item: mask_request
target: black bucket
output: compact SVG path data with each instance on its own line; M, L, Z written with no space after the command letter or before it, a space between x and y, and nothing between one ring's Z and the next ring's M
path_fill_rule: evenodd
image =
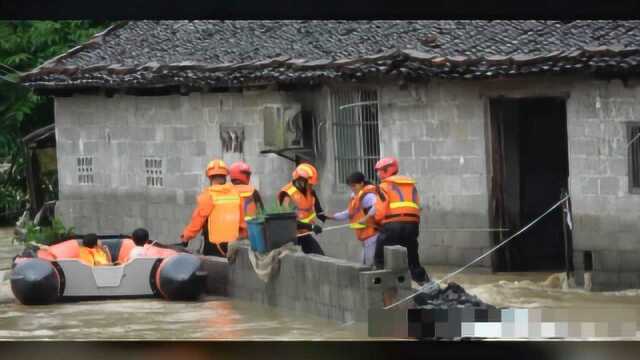
M277 214L267 214L265 217L264 226L264 230L266 250L269 251L276 249L290 242L295 242L297 235L297 217L295 213L279 213Z

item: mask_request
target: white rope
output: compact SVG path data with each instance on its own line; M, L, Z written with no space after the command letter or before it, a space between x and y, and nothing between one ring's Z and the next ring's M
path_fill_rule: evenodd
M424 231L429 232L499 232L508 231L511 229L497 228L429 228Z
M386 310L396 306L409 300L421 293L434 287L465 270L485 257L506 244L511 240L525 231L567 200L570 197L567 195L537 218L502 242L489 250L466 265L455 271L446 275L446 276L439 280L427 284L421 287L417 292L398 301L384 308Z
M347 227L351 225L352 224L348 223L346 224L345 224L323 228L323 232ZM314 232L312 231L311 231L297 235L297 237L305 236L306 235L313 234Z

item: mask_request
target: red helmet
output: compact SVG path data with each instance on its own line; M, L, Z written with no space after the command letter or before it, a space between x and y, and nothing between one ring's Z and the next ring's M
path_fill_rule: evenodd
M230 180L239 180L244 184L248 184L250 180L251 173L251 169L249 165L242 161L237 161L232 164L229 169L230 173Z
M385 157L378 161L375 166L375 169L380 179L383 180L388 177L395 175L399 171L398 162L394 157Z

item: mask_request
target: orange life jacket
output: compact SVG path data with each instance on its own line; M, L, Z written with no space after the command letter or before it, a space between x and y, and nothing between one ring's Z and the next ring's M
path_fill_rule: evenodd
M122 264L126 263L129 259L129 257L131 250L135 248L136 246L132 239L127 238L121 240L121 244L117 259L118 263Z
M98 244L95 248L90 248L82 246L79 250L79 260L91 266L111 265L111 257L107 249Z
M240 195L241 201L243 208L244 218L244 222L252 219L256 216L257 210L257 205L254 199L255 188L251 185L240 184L236 184L235 187L238 191ZM246 226L245 226L240 229L239 236L241 238L247 238L248 234Z
M40 258L48 260L65 259L75 259L79 257L79 252L80 246L77 239L71 239L57 244L42 248L38 250L37 255Z
M380 192L376 204L376 210L375 219L377 223L383 224L391 222L420 222L420 209L418 193L413 179L405 176L394 175L383 180L379 187Z
M306 195L302 193L290 182L281 189L281 194L286 193L292 200L296 208L297 217L298 221L308 224L315 224L316 213L315 212L315 198L309 188ZM299 228L298 233L303 233L308 232L308 230L300 229Z
M213 209L208 218L208 237L210 242L214 244L218 244L226 242L231 242L238 239L240 226L244 222L240 215L240 207L241 199L239 193L231 183L227 183L220 185L213 185L208 188L213 204Z
M375 219L371 218L368 219L366 225L358 224L359 221L366 216L364 209L361 208L361 202L366 195L370 193L376 193L377 190L375 186L371 185L366 185L360 192L351 199L348 210L350 223L350 228L355 229L356 239L363 241L375 235L378 231L375 226Z

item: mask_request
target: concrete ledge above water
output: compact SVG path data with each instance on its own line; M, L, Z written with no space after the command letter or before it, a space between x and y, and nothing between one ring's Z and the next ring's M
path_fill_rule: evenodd
M225 258L206 257L203 262L203 268L209 272L207 283L207 293L226 296L315 315L326 318L345 322L356 321L367 321L368 309L384 307L384 295L392 301L411 293L411 278L409 274L406 259L406 249L399 246L385 247L385 262L387 269L375 270L360 264L333 258L299 252L286 254L280 260L279 270L273 274L268 282L262 281L256 274L249 260L249 244L240 244L234 261L230 265Z

